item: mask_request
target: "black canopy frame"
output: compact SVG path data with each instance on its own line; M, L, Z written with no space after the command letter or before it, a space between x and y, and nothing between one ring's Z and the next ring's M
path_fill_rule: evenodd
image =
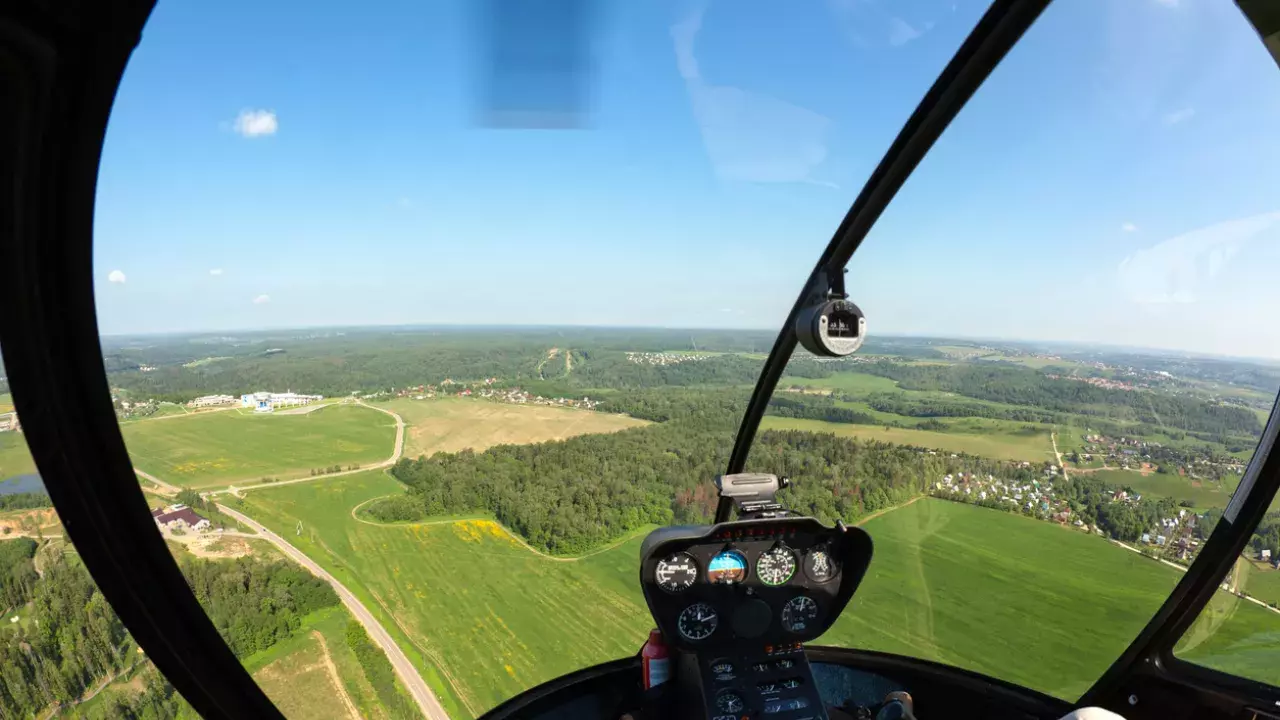
M0 344L13 395L35 461L62 522L94 580L140 646L191 705L206 718L268 718L281 716L228 648L192 594L150 516L112 409L99 338L92 279L92 229L98 165L108 117L122 75L155 0L73 0L63 3L17 0L0 6L0 124L0 271L5 272L5 303L0 312ZM1142 633L1082 700L1117 706L1129 688L1155 678L1173 678L1208 695L1242 697L1260 707L1275 707L1280 700L1275 688L1191 665L1173 657L1172 647L1208 601L1268 507L1280 482L1280 457L1270 453L1280 424L1274 410L1263 440L1229 509L1195 563ZM802 299L817 278L837 275L908 177L969 99L1046 7L1049 0L995 0L918 106L862 190L801 291ZM796 345L794 325L799 299L771 350L744 417L727 470L742 472L766 406ZM721 504L716 521L727 519L732 507Z

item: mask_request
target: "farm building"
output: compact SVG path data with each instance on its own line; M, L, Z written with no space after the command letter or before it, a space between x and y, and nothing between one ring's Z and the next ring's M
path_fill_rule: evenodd
M178 528L189 529L199 532L209 529L211 525L209 520L200 516L192 509L184 505L174 505L167 508L159 508L152 511L152 515L159 527L171 530Z
M288 391L284 393L274 393L262 391L256 393L241 395L241 407L253 407L255 412L271 412L278 408L308 405L313 402L324 399L322 395L305 395Z

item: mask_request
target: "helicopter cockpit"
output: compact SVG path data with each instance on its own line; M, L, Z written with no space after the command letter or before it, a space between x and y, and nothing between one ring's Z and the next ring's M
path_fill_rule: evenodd
M1280 123L1280 6L1268 0L1144 0L1121 4L1038 0L677 4L529 0L350 7L14 1L0 15L0 544L1 715L148 718L372 717L442 720L821 720L1280 719L1279 336L1270 327L1280 256L1273 129ZM58 629L40 614L56 610L85 623ZM796 257L794 238L831 238ZM76 590L39 595L51 576Z

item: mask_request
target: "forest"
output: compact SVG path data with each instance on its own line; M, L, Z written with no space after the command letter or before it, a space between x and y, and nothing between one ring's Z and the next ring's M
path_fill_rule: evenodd
M26 622L0 631L10 634L0 648L0 715L7 717L29 717L56 703L67 703L76 700L98 680L122 670L131 659L131 644L123 626L83 568L63 560L47 563L39 580L25 589L30 607L23 612ZM6 550L5 555L21 556L27 552L27 539L0 541L0 548L16 542L25 546L17 552Z
M1082 382L1051 378L1032 369L968 364L954 365L911 365L886 361L861 364L859 371L896 380L903 389L945 391L981 400L1033 407L1045 410L1136 421L1156 426L1220 436L1245 436L1256 438L1261 434L1262 425L1256 414L1246 409L1183 396L1175 396L1139 390L1132 391L1102 388Z
M27 538L0 541L0 596L8 608L27 606L18 613L25 621L0 630L10 634L0 648L0 717L31 717L52 705L73 703L103 680L139 661L127 632L83 567L60 552L41 553L43 576L34 571L37 543ZM339 602L330 586L298 567L283 561L265 562L245 557L235 561L183 559L179 564L191 588L232 650L242 658L267 648L296 632L304 615ZM114 697L103 707L95 709L91 717L145 720L195 716L167 682L150 668L143 668L144 692L131 697Z
M658 387L608 395L599 408L606 412L622 413L656 422L666 422L678 419L696 419L701 425L732 426L741 421L751 395L748 387L712 388ZM766 413L770 415L857 424L882 425L886 423L869 414L837 406L835 400L824 396L808 394L776 393L770 400Z
M0 511L25 509L46 508L52 507L52 502L47 493L39 492L32 492L28 493L14 493L0 496Z
M492 447L482 453L437 454L429 458L401 459L391 472L406 485L423 516L488 511L532 544L551 553L570 554L581 552L646 524L703 523L713 517L716 498L712 480L726 467L734 430L683 420L605 435L590 435L534 445ZM837 519L850 521L924 493L926 484L951 471L995 472L1008 469L1008 464L969 456L944 457L916 448L796 431L761 433L752 451L750 469L790 476L794 482L779 499L792 509L830 523ZM404 505L387 506L387 520L406 519ZM383 505L370 505L370 514L383 512Z
M290 636L301 624L303 617L312 612L338 603L337 595L328 584L300 567L282 560L266 562L247 557L226 561L187 561L181 564L188 584L218 630L236 655L243 658L265 649Z

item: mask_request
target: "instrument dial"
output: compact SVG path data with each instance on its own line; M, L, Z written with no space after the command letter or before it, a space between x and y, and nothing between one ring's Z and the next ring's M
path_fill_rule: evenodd
M674 593L686 590L693 585L698 575L698 567L692 556L687 553L680 552L673 555L659 562L655 570L655 576L658 586L667 592Z
M708 581L714 584L721 584L730 585L740 583L745 579L747 571L747 563L744 555L736 550L727 550L719 553L712 558L708 566Z
M762 554L757 562L756 571L761 582L770 586L779 586L784 584L792 578L796 570L796 559L794 553L784 545L777 545Z
M802 595L793 598L786 603L781 613L782 626L788 631L794 633L802 633L806 631L810 624L817 618L819 610L817 604L812 598Z
M745 703L742 697L736 693L731 691L725 691L716 696L716 707L720 712L734 714L741 712L745 708Z
M805 572L812 581L819 583L827 582L835 576L837 569L835 563L827 549L823 547L816 547L806 555L804 563Z
M686 607L678 617L678 629L681 635L691 641L703 641L712 635L718 626L718 615L715 609L707 603L699 602Z

